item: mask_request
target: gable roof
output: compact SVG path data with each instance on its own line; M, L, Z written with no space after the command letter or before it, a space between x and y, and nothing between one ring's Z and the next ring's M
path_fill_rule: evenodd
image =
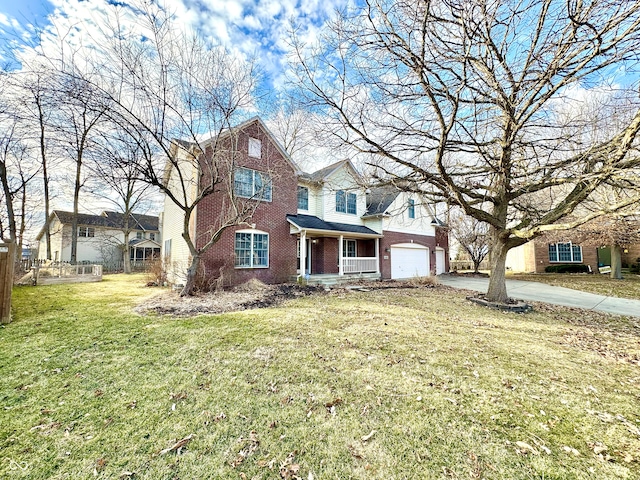
M109 228L116 229L123 229L125 222L125 214L111 211L103 211L101 215L78 213L77 218L77 225ZM154 216L131 213L129 223L129 228L133 230L154 231L159 231L159 218ZM47 223L50 223L56 216L62 225L72 225L73 217L73 212L54 210L51 213ZM45 229L44 225L40 232L36 238L38 240L42 238Z
M365 216L372 216L385 214L390 205L391 205L400 192L397 188L391 185L384 186L381 186L370 188L370 192L367 196L367 208Z
M239 124L224 130L217 135L207 134L201 136L200 147L205 148L213 142L214 138L223 139L235 132L241 131L256 122L269 138L283 158L291 167L297 175L303 174L300 169L283 147L264 122L259 116L255 116ZM195 142L179 139L174 139L173 143L187 150L199 147ZM171 172L174 163L168 160L162 177L167 181Z
M350 169L356 180L362 182L362 178L359 172L355 168L349 159L344 159L311 173L303 173L299 176L304 180L315 183L321 183L327 179L337 171L345 167Z

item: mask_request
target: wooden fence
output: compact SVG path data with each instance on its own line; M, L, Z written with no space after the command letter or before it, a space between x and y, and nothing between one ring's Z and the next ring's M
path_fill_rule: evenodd
M0 324L8 324L11 320L11 301L15 260L15 243L0 243Z

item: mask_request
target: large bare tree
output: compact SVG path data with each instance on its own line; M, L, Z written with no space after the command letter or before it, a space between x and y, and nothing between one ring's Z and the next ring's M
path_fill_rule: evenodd
M374 163L378 177L397 183L400 178L408 188L460 207L466 214L489 225L491 238L490 259L492 274L486 298L506 302L505 265L507 251L549 230L572 227L629 204L632 198L570 220L570 215L604 185L636 180L640 163L634 150L640 122L636 80L640 38L640 3L609 0L568 1L534 0L523 2L420 0L365 0L364 6L338 16L318 45L305 45L294 39L294 80L310 106L326 115L324 123L337 143L349 145L362 154L379 158ZM603 99L597 126L581 117L581 101L597 92ZM595 138L588 133L606 127L605 138Z
M125 6L113 6L110 11L112 29L103 37L111 39L111 43L101 44L100 64L93 64L90 70L100 74L89 77L93 87L99 89L108 103L107 116L138 143L143 154L137 167L138 177L158 189L172 201L182 215L182 235L191 256L182 295L193 293L202 255L216 242L227 228L249 221L258 201L242 201L235 198L233 176L237 152L237 138L232 127L247 117L247 110L253 107L253 94L258 78L254 61L242 58L222 47L210 43L195 32L186 31L171 14L156 4L138 2L135 9ZM192 227L197 206L212 194L220 198L221 212L203 237L195 238Z

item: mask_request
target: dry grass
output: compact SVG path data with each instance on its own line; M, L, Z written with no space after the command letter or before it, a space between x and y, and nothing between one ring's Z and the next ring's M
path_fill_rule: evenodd
M557 286L564 287L607 296L635 299L640 299L640 275L632 274L625 274L622 280L611 279L609 275L597 274L548 274L516 274L508 275L508 279L531 281L535 281Z
M640 477L640 419L638 412L640 373L640 326L636 320L539 305L535 313L519 315L498 312L471 305L459 292L441 287L334 293L295 299L275 308L189 318L133 315L131 308L151 290L139 287L142 277L112 276L101 284L17 288L14 295L15 321L0 330L0 478L86 478L395 479L485 478L628 479Z

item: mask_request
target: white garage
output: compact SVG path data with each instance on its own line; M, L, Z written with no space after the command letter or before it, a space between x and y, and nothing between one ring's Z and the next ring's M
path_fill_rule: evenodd
M429 255L429 248L417 244L409 243L405 243L390 246L391 274L391 279L406 279L423 276L429 276L430 272Z

